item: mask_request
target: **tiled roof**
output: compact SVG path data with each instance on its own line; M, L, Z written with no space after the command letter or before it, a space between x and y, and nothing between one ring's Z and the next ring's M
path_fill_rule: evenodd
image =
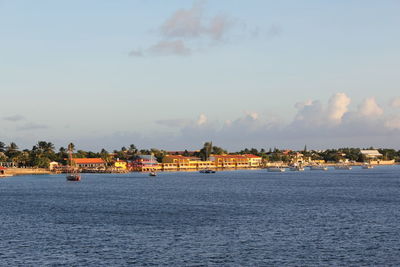
M243 156L247 157L248 158L261 158L261 157L251 154L244 154Z
M0 170L6 170L7 168L0 166Z

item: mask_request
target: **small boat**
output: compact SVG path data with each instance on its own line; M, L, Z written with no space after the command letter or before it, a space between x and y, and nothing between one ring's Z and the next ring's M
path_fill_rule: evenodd
M292 166L288 169L290 169L290 171L304 171L305 170L304 167L300 166Z
M215 170L205 169L206 170L201 170L198 172L203 173L216 173L216 171Z
M333 167L337 170L350 170L353 168L349 165L336 165Z
M151 172L150 171L149 176L153 177L157 176L156 172Z
M285 168L277 167L270 167L269 169L268 167L268 172L285 172Z
M314 166L310 166L310 170L328 171L326 170L328 170L328 167L321 165L312 165Z
M361 166L363 170L364 169L372 169L375 167L373 165L369 164L365 164Z
M70 173L72 174L68 174L66 177L67 180L70 181L80 181L81 179L81 175L77 173Z

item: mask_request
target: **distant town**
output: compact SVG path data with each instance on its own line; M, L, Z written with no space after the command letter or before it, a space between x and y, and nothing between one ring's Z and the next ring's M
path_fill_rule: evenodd
M65 172L68 166L73 166L81 172L114 172L118 173L131 172L176 171L184 171L208 169L230 169L267 168L272 166L313 165L345 164L358 165L363 164L386 165L400 163L400 151L395 149L355 148L348 148L317 150L309 150L306 145L301 151L274 148L264 149L247 148L237 152L229 152L218 146L214 146L211 142L207 142L198 150L169 151L157 149L139 149L133 144L111 152L103 149L99 152L86 151L76 148L72 142L66 147L60 147L57 152L53 143L40 140L33 148L20 150L16 143L6 144L0 141L0 175L10 174L41 173L46 173L50 172L57 173ZM69 150L72 157L69 161Z

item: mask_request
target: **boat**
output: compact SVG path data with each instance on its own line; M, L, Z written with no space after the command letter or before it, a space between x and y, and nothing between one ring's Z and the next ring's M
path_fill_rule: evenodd
M328 167L321 165L312 165L311 167L310 165L310 170L314 170L327 171L328 169Z
M292 166L288 168L291 170L289 171L303 171L306 169L304 167L300 166Z
M201 173L216 173L216 171L215 170L205 169L203 170L198 171Z
M353 168L349 165L348 165L342 164L344 165L336 165L333 167L337 170L350 170Z
M269 169L268 167L268 172L285 172L285 168L277 167L270 167Z
M0 166L0 178L10 177L13 175L5 173L6 169L5 167Z
M67 181L80 181L81 179L81 177L80 173L78 173L77 169L73 167L72 154L72 149L70 145L69 145L68 149L69 155L69 164L67 169L67 173L66 177Z
M365 164L361 166L363 170L364 169L372 169L375 167L373 165L369 164Z
M149 176L153 177L157 176L157 173L155 172L151 172L150 171Z

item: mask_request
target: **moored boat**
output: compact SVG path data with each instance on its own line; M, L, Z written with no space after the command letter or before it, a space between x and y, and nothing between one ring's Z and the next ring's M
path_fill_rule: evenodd
M285 172L285 168L279 167L270 167L269 169L268 167L268 172Z
M149 176L153 177L157 176L156 172L151 172L150 171Z
M328 170L328 167L321 165L312 165L311 167L310 165L310 170L328 171L326 170Z
M288 169L290 169L290 171L304 171L305 170L304 167L300 166L292 166Z
M72 174L68 174L66 177L67 180L70 181L80 181L81 179L81 175L77 173L70 173Z
M361 166L363 170L364 169L372 169L375 167L373 165L369 164L365 164Z
M205 169L203 170L198 171L201 173L216 173L216 171L215 170Z
M349 165L336 165L333 167L337 170L350 170L353 168Z

